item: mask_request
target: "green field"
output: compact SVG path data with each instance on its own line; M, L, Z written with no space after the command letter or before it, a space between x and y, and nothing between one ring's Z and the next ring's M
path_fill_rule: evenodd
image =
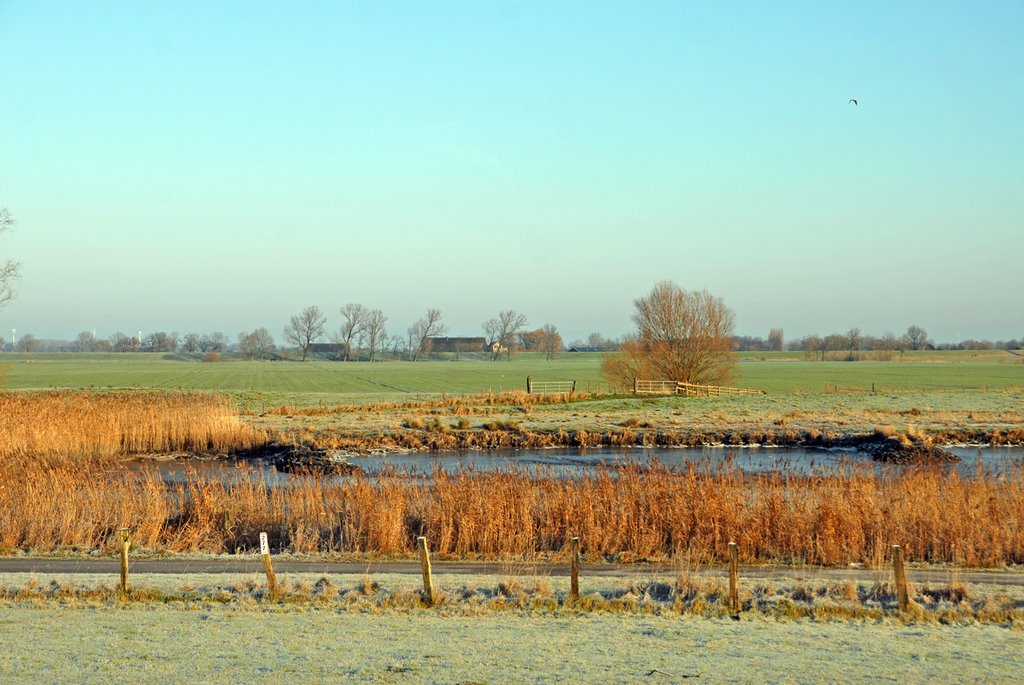
M481 393L524 389L527 375L537 380L576 380L578 390L609 391L609 387L601 372L601 353L567 353L550 362L536 354L520 354L511 361L443 361L356 363L317 361L228 361L208 363L155 354L67 354L33 355L7 354L0 357L0 382L9 389L90 388L153 388L213 391L236 394L265 393L285 398L302 397L315 401L341 401L382 396ZM763 355L739 354L737 385L767 390L770 394L817 393L848 389L902 391L984 390L1024 387L1024 358L1007 352L985 354L936 352L907 354L903 361L823 362L806 361L792 354Z

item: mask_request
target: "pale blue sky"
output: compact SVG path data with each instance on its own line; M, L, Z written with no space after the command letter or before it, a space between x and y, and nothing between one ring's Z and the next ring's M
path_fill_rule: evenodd
M0 202L18 219L17 231L0 241L0 256L24 263L19 298L0 312L0 336L13 326L41 337L71 337L93 327L101 337L117 330L238 331L266 325L277 337L289 316L309 304L320 305L335 328L338 306L353 301L383 309L399 334L429 306L442 309L451 334L480 334L480 322L509 307L525 313L532 325L555 323L569 340L596 330L613 337L630 330L631 302L662 278L722 296L736 314L738 334L763 335L781 325L789 338L857 327L870 334L920 324L938 339L1024 337L1024 88L1024 2L686 3L561 2L251 3L0 1Z

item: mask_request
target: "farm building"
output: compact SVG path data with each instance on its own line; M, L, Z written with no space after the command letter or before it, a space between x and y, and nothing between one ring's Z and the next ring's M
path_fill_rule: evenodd
M345 354L345 345L342 343L313 343L309 345L308 356L329 360L340 360L344 358Z
M426 339L426 349L433 353L460 353L479 352L484 351L487 345L487 341L482 337L432 337Z

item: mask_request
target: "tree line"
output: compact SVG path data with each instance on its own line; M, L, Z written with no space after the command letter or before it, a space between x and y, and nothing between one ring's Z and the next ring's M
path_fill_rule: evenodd
M304 311L298 315L298 331L291 321L283 334L284 342L281 346L265 326L241 333L233 340L221 331L202 333L153 332L140 338L119 331L105 338L97 337L93 331L83 331L73 340L39 339L29 333L18 336L12 344L0 336L0 350L23 352L157 352L200 356L234 354L247 359L258 360L274 358L284 353L299 353L322 340L336 346L341 360L420 359L437 355L430 338L443 336L447 332L438 310L429 310L409 328L405 337L387 335L387 318L380 310L349 304L340 309L342 322L337 330L329 331L317 321L327 318L320 313ZM939 343L932 340L923 328L912 324L903 335L888 331L878 336L862 333L859 328L826 335L811 334L786 342L782 328L771 328L767 337L729 335L729 350L741 352L802 351L806 359L820 361L843 361L863 359L891 360L909 350L1016 350L1024 348L1024 338L998 341L967 339L953 343ZM565 343L555 326L549 324L530 330L521 314L508 310L481 324L488 356L493 360L508 359L518 351L541 352L550 360L564 350L583 352L620 352L631 338L608 338L597 332Z
M327 331L327 316L316 306L310 306L291 317L283 332L284 339L305 360L320 340L329 340L343 361L361 360L372 361L389 356L393 359L408 359L415 361L429 357L437 351L434 347L438 340L444 339L448 332L440 309L429 308L402 333L389 334L388 317L379 309L369 308L361 304L349 303L339 309L341 324L334 332ZM554 325L548 324L533 330L529 329L526 316L513 310L501 310L497 316L483 322L479 349L465 351L486 352L494 362L502 358L509 359L517 351L535 351L544 352L548 360L554 359L564 346L561 336Z
M18 336L9 344L0 337L0 348L18 352L60 352L115 353L144 352L201 356L212 361L228 353L252 360L275 359L284 354L298 354L304 362L321 344L330 347L330 357L345 361L379 361L387 358L417 360L436 356L435 343L447 334L441 311L432 307L405 329L404 334L390 334L387 327L388 318L381 310L350 302L339 309L340 322L334 330L328 330L328 318L317 306L309 306L290 318L282 332L280 345L268 328L262 327L240 333L234 341L221 331L180 335L176 332L157 331L147 334L129 335L119 331L106 338L97 337L94 331L83 331L73 340L41 340L29 333ZM497 316L482 323L478 349L464 350L485 354L492 360L509 359L518 351L542 352L551 361L565 348L556 326L549 323L535 329L529 328L526 316L513 310L502 310Z

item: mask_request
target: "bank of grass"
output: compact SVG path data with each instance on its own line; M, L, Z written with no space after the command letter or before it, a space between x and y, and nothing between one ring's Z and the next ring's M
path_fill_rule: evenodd
M279 405L246 414L246 421L287 441L356 452L377 449L477 449L655 445L659 446L742 445L827 445L829 440L879 430L895 433L925 433L941 444L1018 444L1024 440L1024 392L1009 388L988 391L872 393L858 392L693 398L662 396L612 396L584 393L536 396L520 392L353 404Z
M243 423L232 405L222 397L207 393L133 391L113 393L82 391L46 391L42 392L0 392L0 465L18 461L30 466L40 460L107 460L135 454L185 451L199 453L228 452L251 447L267 439L260 431Z
M187 470L183 481L167 483L155 467L131 471L75 461L52 463L7 461L0 472L0 551L108 551L114 548L118 528L129 527L135 546L157 552L235 553L256 550L261 530L268 533L272 550L327 555L411 557L422 534L441 558L489 559L562 558L570 537L580 536L588 560L665 560L681 554L708 560L724 558L729 540L737 542L744 563L774 562L837 566L859 563L881 565L891 544L902 544L910 560L976 567L995 567L1024 562L1024 465L964 477L941 467L874 472L870 467L847 464L814 476L775 472L748 474L728 462L714 467L702 462L672 469L658 464L617 466L567 479L542 468L521 468L500 472L478 472L471 468L423 475L401 471L344 478L295 477L286 487L271 487L263 473L243 466L232 477L214 481Z
M436 575L434 603L426 603L418 576L391 574L279 574L275 595L269 595L265 578L253 575L131 575L128 594L121 594L114 579L91 576L12 574L0 577L0 608L58 606L71 609L121 607L136 605L194 610L222 607L248 612L327 611L381 615L391 613L475 617L498 613L536 615L550 617L615 615L688 616L719 620L735 615L729 607L728 583L722 573L680 564L674 574L643 575L639 573L581 578L581 595L572 598L567 578L533 574L525 564L498 575ZM967 585L953 572L948 581L908 585L909 609L899 612L895 588L882 571L840 581L825 581L795 570L791 578L740 580L740 618L781 620L846 621L897 624L904 623L940 625L995 624L1024 630L1024 590L1018 586Z

